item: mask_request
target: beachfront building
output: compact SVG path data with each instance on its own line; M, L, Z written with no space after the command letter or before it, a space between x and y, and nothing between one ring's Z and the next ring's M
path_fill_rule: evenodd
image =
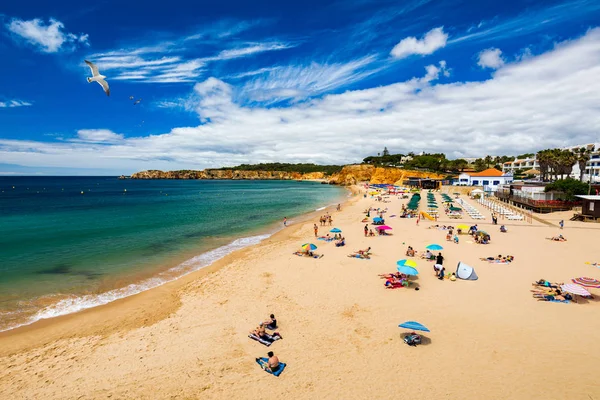
M600 220L600 195L579 195L575 196L583 200L582 207L582 211L580 215L584 221L595 221Z
M512 174L508 173L504 173L494 168L490 168L480 172L464 172L459 175L458 180L454 182L454 185L463 186L482 186L485 192L495 192L499 185L510 184L513 180Z
M592 143L566 147L561 149L577 152L581 148L585 148L591 151L590 159L587 163L583 178L583 181L589 182L591 177L591 182L600 182L600 143ZM514 173L519 170L527 170L534 169L539 171L540 167L535 155L534 156L520 159L516 158L512 161L506 162L502 165L503 172L508 173ZM572 170L570 177L576 179L580 179L580 169L578 163L575 163Z
M514 182L509 184L501 185L496 189L495 196L496 198L509 204L522 208L532 210L539 213L547 213L557 211L564 211L572 209L575 206L579 205L579 201L564 201L565 194L561 192L545 192L545 185L548 183L536 182Z

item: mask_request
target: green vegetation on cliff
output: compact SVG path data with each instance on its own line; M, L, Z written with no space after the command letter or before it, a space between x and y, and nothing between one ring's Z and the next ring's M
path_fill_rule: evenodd
M238 166L221 168L218 170L261 171L273 171L292 172L305 173L322 172L328 175L340 172L343 166L335 165L320 165L305 163L296 164L284 163L262 163L258 164L242 164Z

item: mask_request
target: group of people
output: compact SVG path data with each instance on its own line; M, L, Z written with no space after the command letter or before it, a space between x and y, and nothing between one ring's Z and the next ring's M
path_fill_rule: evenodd
M326 215L320 217L319 221L321 226L325 226L328 224L330 227L332 224L332 219L331 215L327 214L324 214Z
M408 287L410 283L408 280L408 275L397 272L394 273L384 274L379 274L380 278L386 279L385 283L385 287L389 289L393 288Z
M278 328L276 319L273 313L267 320L259 323L259 326L250 332L250 337L255 336L259 338L259 339L272 341L279 337L280 340L281 336L277 331L272 334L267 333L266 329L273 330ZM270 350L267 354L268 358L256 358L256 360L261 366L265 370L271 373L276 373L281 368L281 364L277 356Z
M487 261L493 263L509 263L513 261L514 260L514 256L508 255L504 256L500 255L496 256L498 257L493 257L481 258L482 261Z
M555 283L551 283L543 279L541 279L531 284L536 288L531 290L533 298L535 298L539 301L567 301L572 300L571 294L562 291L560 287L563 284Z

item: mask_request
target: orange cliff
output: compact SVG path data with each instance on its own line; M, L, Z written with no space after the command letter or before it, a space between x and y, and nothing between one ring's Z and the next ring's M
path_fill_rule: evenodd
M340 172L332 175L329 180L330 183L345 185L352 185L361 182L368 182L372 184L402 184L402 182L410 177L438 179L443 179L444 176L436 173L412 170L407 170L396 168L391 168L375 167L372 165L362 164L360 165L352 165L344 166Z

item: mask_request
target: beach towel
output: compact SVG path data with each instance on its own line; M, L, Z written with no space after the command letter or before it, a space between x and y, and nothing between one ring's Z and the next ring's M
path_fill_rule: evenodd
M287 364L279 362L279 366L276 371L272 372L266 369L265 368L268 362L268 358L263 357L261 358L256 358L256 361L263 370L268 373L278 377L283 371L285 369L286 365Z
M277 335L271 335L267 334L263 337L262 338L255 334L249 334L248 337L268 347L275 341L281 339L281 336Z
M546 301L559 303L563 303L567 304L570 303L570 300L562 300L554 299L552 300L546 300Z
M318 237L317 240L321 240L329 242L334 240L334 238Z

